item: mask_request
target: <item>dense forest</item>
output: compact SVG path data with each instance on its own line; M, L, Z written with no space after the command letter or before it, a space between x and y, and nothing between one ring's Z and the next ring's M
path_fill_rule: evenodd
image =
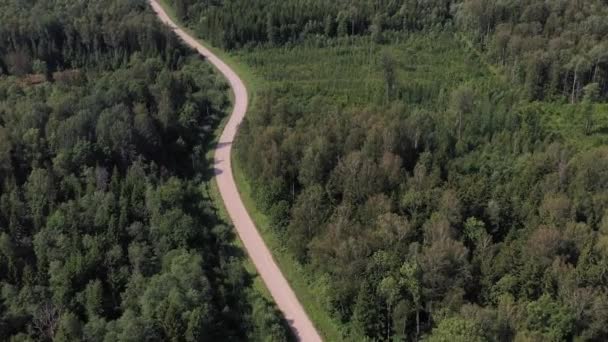
M608 16L608 6L605 1L598 0L582 1L514 1L506 4L500 1L477 0L460 3L456 16L459 26L470 36L472 40L484 48L493 63L506 67L506 74L513 80L525 85L527 97L531 100L553 99L567 97L572 103L582 101L586 90L594 101L599 96L606 100L608 93Z
M212 143L214 129L229 106L226 83L214 73L210 65L183 47L172 33L160 25L145 1L8 0L0 2L0 341L120 341L287 340L287 333L275 308L251 285L250 276L244 267L242 252L235 247L232 230L218 218L205 189L210 167L206 154Z
M450 8L454 0L413 1L409 0L381 0L377 1L363 0L338 0L334 1L312 0L283 1L279 0L236 0L220 1L170 0L174 5L177 16L182 20L190 21L197 30L213 43L228 48L240 47L250 44L267 43L273 45L293 43L318 35L326 37L339 37L366 34L370 31L383 29L402 30L417 30L427 27L447 24L451 19Z
M318 1L172 0L177 15L207 40L230 50L261 79L252 110L241 127L236 159L251 186L257 207L268 216L272 229L306 272L317 300L343 327L341 333L347 340L511 341L603 341L608 339L608 52L608 4L602 0L577 1L477 0L431 1L409 0L381 1Z

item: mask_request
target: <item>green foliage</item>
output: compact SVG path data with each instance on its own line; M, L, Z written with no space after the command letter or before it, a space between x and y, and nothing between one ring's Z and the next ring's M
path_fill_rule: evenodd
M280 319L280 313L263 297L260 296L253 299L253 311L252 315L254 320L255 329L250 337L253 340L260 341L277 342L288 341L290 340L283 323Z
M9 72L0 81L0 340L115 341L171 340L178 341L263 339L268 335L279 341L287 339L287 328L281 324L280 315L270 303L259 304L229 230L223 226L200 184L209 181L212 167L204 155L212 144L213 132L228 107L227 85L214 74L212 67L178 43L177 38L157 20L144 1L103 0L88 4L72 1L56 0L48 1L7 1L0 3L0 69Z
M367 283L363 283L357 296L353 310L352 323L355 336L361 338L368 336L378 336L382 334L382 324L378 319L379 315L381 314L377 299L371 288Z
M176 14L209 41L230 49L263 80L237 142L237 157L253 187L254 198L288 251L299 260L308 276L324 278L322 304L345 325L344 333L354 340L604 340L608 339L605 304L608 260L608 169L606 100L608 85L606 6L601 0L552 2L475 0L323 1L210 1L174 0ZM57 0L2 4L0 59L0 105L0 278L2 282L2 334L43 339L103 336L107 340L234 338L285 340L284 329L267 302L251 297L244 305L237 296L248 288L242 269L227 260L227 244L193 178L209 166L200 155L205 141L227 102L221 86L205 64L190 57L144 8L145 2L119 3L108 0L87 8L82 20L66 20L83 11L82 5Z
M494 63L499 64L507 70L506 75L516 84L525 88L526 96L532 100L538 100L560 98L575 103L583 99L586 86L600 81L601 95L605 100L608 93L608 54L606 34L608 29L605 24L608 14L606 3L600 0L586 1L585 3L565 2L540 3L516 0L507 3L484 0L463 0L459 5L456 18L459 28L481 48L487 51L487 55Z
M137 1L121 4L114 2L100 2L90 5L61 0L23 2L16 0L4 1L0 7L0 50L2 54L0 62L10 74L23 75L32 72L46 74L50 71L63 70L85 66L112 67L122 64L135 52L139 52L148 57L159 56L173 66L186 51L171 33L157 24L156 19L150 11L145 11L146 2ZM113 30L104 30L100 27L111 27Z
M529 330L539 332L551 341L562 341L568 338L573 328L574 320L574 315L570 308L561 305L552 300L548 295L543 295L536 301L532 302L527 305L526 312L528 318L526 322L526 326Z
M193 341L209 338L210 334L206 330L211 330L214 314L210 305L212 295L209 281L203 273L201 256L193 255L184 250L174 250L167 253L163 260L161 273L154 276L150 279L139 301L143 318L148 321L159 322L159 328L165 337L171 340L179 340L183 335L186 330L187 339Z
M430 342L480 342L487 341L480 326L475 322L457 317L442 320L427 340Z
M231 49L252 44L284 45L296 43L311 37L321 37L326 38L362 35L373 32L375 42L383 42L383 30L403 30L414 31L451 23L450 6L456 1L448 0L416 1L406 0L391 1L345 0L330 1L318 0L292 1L270 0L237 0L213 2L203 1L171 0L179 18L185 19L205 37L217 46Z

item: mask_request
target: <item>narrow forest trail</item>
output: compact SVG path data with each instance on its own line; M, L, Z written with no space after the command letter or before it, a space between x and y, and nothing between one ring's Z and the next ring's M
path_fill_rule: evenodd
M244 83L232 69L212 52L183 30L169 17L157 0L149 0L152 7L162 22L167 25L187 44L203 56L221 72L228 81L234 93L234 107L228 122L223 131L215 149L214 168L219 189L229 216L253 263L298 340L305 341L321 341L320 336L273 258L271 253L261 237L244 205L239 193L233 176L231 158L232 144L237 132L238 128L246 113L248 105L248 94Z

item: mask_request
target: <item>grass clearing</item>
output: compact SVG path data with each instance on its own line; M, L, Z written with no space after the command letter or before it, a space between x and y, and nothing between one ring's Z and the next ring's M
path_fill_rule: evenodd
M291 103L305 107L321 98L333 108L351 107L356 108L372 105L383 105L386 101L386 91L387 73L394 71L397 91L395 95L409 103L432 103L436 96L445 96L447 91L457 84L469 81L479 83L494 82L485 68L479 68L480 61L473 56L449 33L433 33L431 37L420 34L414 34L401 38L397 43L382 45L373 43L369 37L359 37L347 41L337 40L320 47L310 43L294 47L261 47L239 50L234 53L235 57L254 71L256 77L263 80L263 89L271 89L290 98Z

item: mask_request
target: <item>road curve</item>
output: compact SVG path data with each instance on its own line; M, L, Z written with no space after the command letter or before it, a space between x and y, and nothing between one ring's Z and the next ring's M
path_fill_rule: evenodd
M245 116L248 104L248 94L244 83L230 67L186 32L177 26L160 5L157 0L149 0L152 7L162 22L167 25L188 45L196 50L220 71L228 81L234 93L234 105L232 114L222 133L215 149L214 167L218 186L226 208L235 228L258 272L298 340L315 342L321 340L320 336L277 265L254 224L243 203L234 180L231 163L232 144L240 124Z

